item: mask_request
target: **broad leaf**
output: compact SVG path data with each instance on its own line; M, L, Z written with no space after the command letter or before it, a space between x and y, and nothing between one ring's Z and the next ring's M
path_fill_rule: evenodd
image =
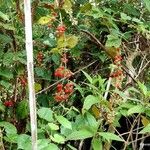
M18 143L18 149L29 150L31 149L31 137L29 135L25 134L22 134L18 136L17 145Z
M51 136L52 141L57 142L55 143L63 144L65 141L65 139L62 135L58 134L54 134L54 136Z
M109 141L111 140L120 141L125 141L118 136L113 133L105 132L99 132L99 135L103 137L105 139Z
M102 142L100 138L98 139L93 138L92 143L93 150L103 150L102 146Z
M15 126L12 124L8 122L3 121L1 122L0 123L0 127L4 127L6 133L9 134L17 134L17 130Z
M91 107L93 105L100 102L98 98L92 95L88 95L85 99L83 106L83 110L86 109L84 110L89 110Z
M44 107L39 109L37 114L38 114L39 117L46 120L50 122L53 121L53 113L51 109L50 108L46 108Z
M72 132L71 134L67 136L67 140L79 140L89 138L95 135L94 134L94 133L90 131L85 129L80 129L82 130Z
M72 129L72 126L70 121L67 120L69 119L64 118L66 117L60 116L55 115L56 120L63 126L66 128L71 129Z
M48 123L48 127L49 126L51 130L59 130L59 126L53 123Z
M145 110L144 106L140 104L138 104L138 105L133 107L128 110L128 115L130 115L136 113L143 113Z

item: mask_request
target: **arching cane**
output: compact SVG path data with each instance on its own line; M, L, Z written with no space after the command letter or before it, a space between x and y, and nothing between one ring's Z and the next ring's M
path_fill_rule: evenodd
M27 63L28 79L29 97L30 116L31 131L32 141L32 150L37 150L37 123L36 106L35 96L34 83L34 74L33 67L34 69L33 62L33 50L32 33L32 27L31 10L31 1L29 0L24 0L24 4L25 20L25 27L26 45Z

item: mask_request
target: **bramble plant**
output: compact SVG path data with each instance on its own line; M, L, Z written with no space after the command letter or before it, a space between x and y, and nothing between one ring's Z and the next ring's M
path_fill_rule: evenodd
M38 150L105 150L118 149L128 150L147 149L146 144L148 144L150 128L150 69L150 23L149 19L150 13L150 0L88 0L32 0L33 43L34 49L34 69L37 112L38 138ZM31 134L29 114L28 89L26 62L24 31L24 18L23 1L15 0L0 0L0 94L0 150L14 150L18 149L23 150L31 150Z

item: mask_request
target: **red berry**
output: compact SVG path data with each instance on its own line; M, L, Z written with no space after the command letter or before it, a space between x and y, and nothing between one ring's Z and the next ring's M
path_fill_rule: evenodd
M6 107L13 107L14 105L15 104L11 101L5 101L4 104Z
M25 87L27 83L27 79L23 77L21 77L20 80L21 85L24 87Z
M61 83L57 85L57 92L58 92L62 91L63 87L63 83L62 85Z

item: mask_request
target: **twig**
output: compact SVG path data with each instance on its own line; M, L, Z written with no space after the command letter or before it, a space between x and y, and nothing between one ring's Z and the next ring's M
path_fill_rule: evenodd
M107 85L105 94L104 95L104 99L107 100L107 98L109 91L112 79L112 77L109 77ZM114 66L111 71L111 74L114 70Z
M66 77L65 77L60 80L54 83L40 91L35 94L37 95L47 91L48 90L62 81L68 78ZM96 62L98 61L95 61L86 66L80 69L73 73L73 75L74 75L87 68L92 65Z
M132 125L127 139L124 146L123 150L126 150L126 148L129 144L129 140L132 133L134 127L136 123L138 118L139 118L140 114L138 114L138 115L135 119ZM133 142L132 140L131 144Z
M81 140L80 144L79 145L78 150L82 150L83 144L84 144L84 140Z
M140 71L141 72L138 72L137 76L134 78L137 79L138 77L145 68L149 65L150 61L148 61L145 65Z
M89 31L81 29L80 31L87 34L90 38L94 40L98 46L102 48L103 50L107 52L107 50L103 44L91 33Z
M140 138L136 140L136 141L138 141L144 139L148 137L150 137L150 135L146 135L146 136ZM131 142L135 142L135 141L135 140L128 143L129 144L133 143Z

